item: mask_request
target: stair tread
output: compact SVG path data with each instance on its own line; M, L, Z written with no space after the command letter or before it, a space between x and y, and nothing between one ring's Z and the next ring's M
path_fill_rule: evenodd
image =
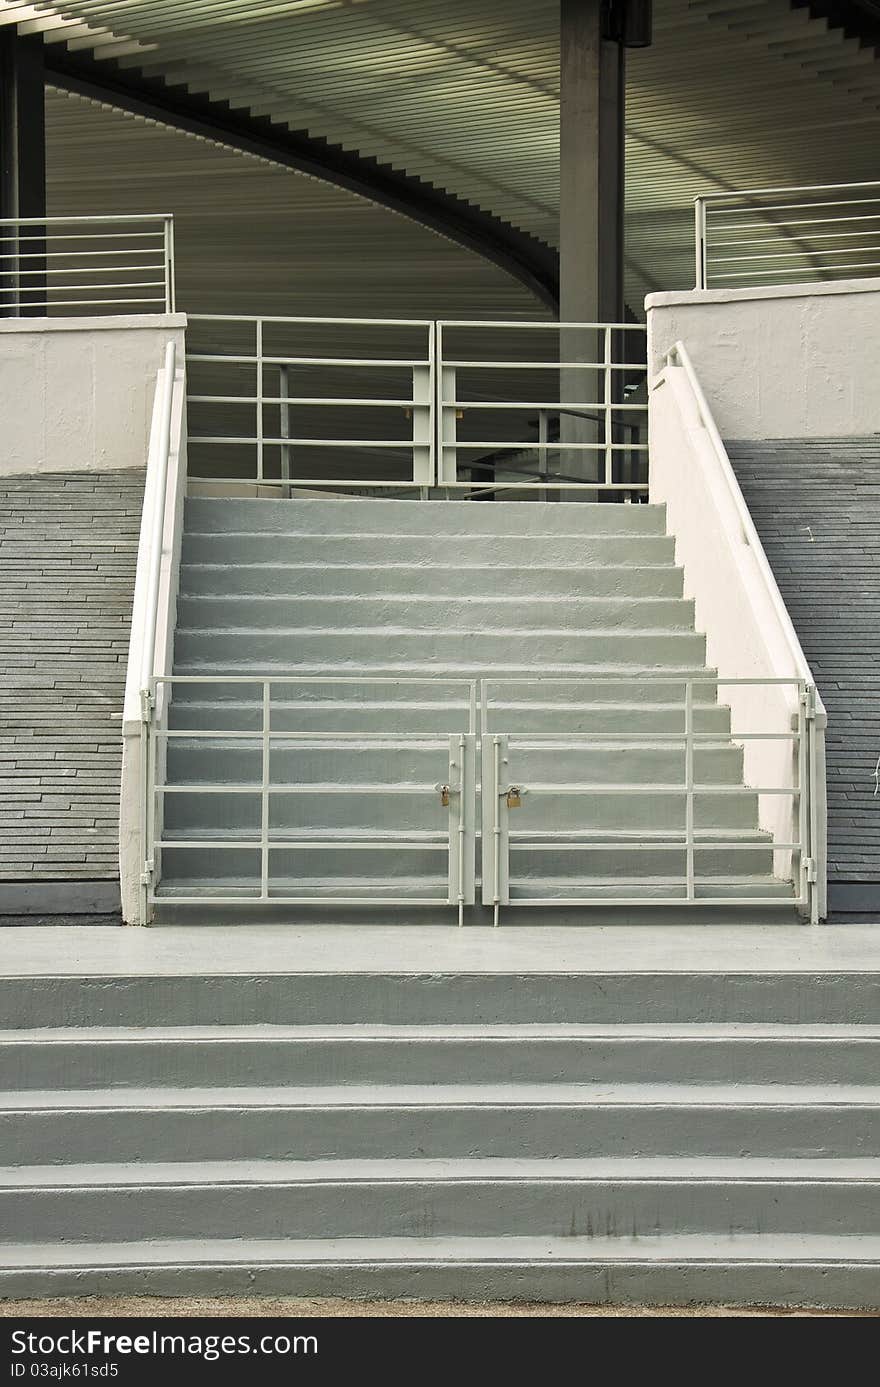
M0 1030L0 1044L136 1042L264 1041L317 1040L323 1042L397 1040L408 1042L467 1038L481 1043L511 1039L529 1041L588 1040L615 1041L642 1040L749 1040L783 1041L814 1040L829 1042L844 1040L880 1041L880 1026L867 1023L786 1023L743 1022L578 1024L534 1022L513 1023L476 1022L472 1024L406 1024L380 1023L277 1025L97 1026L85 1026Z
M614 1157L582 1158L405 1158L290 1160L254 1159L249 1160L100 1162L0 1167L0 1190L168 1186L200 1188L218 1185L308 1185L488 1182L675 1183L880 1183L880 1157L862 1158L658 1156L654 1157Z
M363 1264L524 1264L670 1263L849 1263L880 1264L880 1235L772 1234L659 1234L642 1237L566 1237L522 1236L478 1237L366 1237L318 1239L155 1239L127 1242L7 1242L2 1245L4 1270L92 1267L230 1266L336 1263Z
M694 1108L699 1107L841 1107L880 1106L880 1085L822 1084L677 1084L655 1083L532 1083L444 1084L347 1084L299 1086L169 1087L7 1091L0 1093L0 1113L48 1111L149 1109L156 1110L306 1108L473 1108L570 1106L579 1107L625 1106Z

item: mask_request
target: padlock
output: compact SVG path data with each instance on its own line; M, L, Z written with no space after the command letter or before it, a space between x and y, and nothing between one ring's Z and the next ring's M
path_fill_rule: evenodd
M442 807L448 807L450 802L450 786L444 784L439 787L440 791L441 803Z
M512 786L507 790L506 800L508 809L513 809L521 807L522 801L520 786Z

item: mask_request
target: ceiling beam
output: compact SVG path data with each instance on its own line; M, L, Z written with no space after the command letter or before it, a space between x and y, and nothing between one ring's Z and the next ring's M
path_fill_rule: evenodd
M264 117L255 117L245 110L192 93L185 87L123 69L111 61L98 62L81 52L71 53L53 45L45 53L46 82L53 86L92 99L334 184L405 216L490 261L530 289L555 314L558 310L559 280L558 254L555 248L470 203L419 178L303 131L292 131Z

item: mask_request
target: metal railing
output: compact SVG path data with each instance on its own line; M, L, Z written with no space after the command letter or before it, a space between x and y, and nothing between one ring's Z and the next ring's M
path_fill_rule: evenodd
M695 198L696 288L743 287L864 277L880 274L880 181L847 184L770 188L708 194Z
M419 320L220 315L191 315L187 356L190 475L202 483L238 483L290 493L291 488L429 487L433 480L434 324Z
M188 391L190 474L199 484L268 489L287 497L294 488L391 491L540 492L550 488L578 493L614 492L635 497L646 492L645 328L637 324L564 324L544 322L431 322L419 320L193 315L189 318Z
M149 864L148 905L160 900L178 905L254 902L269 904L372 906L455 906L461 925L464 907L475 900L475 835L477 694L474 680L440 677L436 679L285 675L261 676L222 674L157 676L151 682L151 707L164 710L151 724L145 781L146 837ZM401 732L394 727L394 700L387 702L388 730L335 730L332 714L322 730L294 730L272 724L283 690L349 691L356 697L363 688L375 687L386 695L390 684L403 694L429 690L434 698L452 693L445 710L450 726L429 732ZM394 874L373 873L378 889L366 892L345 889L346 875L353 876L351 858L338 876L338 889L303 888L305 882L284 880L272 867L279 854L319 850L353 854L365 851L388 853L435 851L447 857L446 891L439 895L393 891ZM414 794L436 802L447 813L444 829L414 829L405 822L397 829L286 831L274 823L273 808L280 796L306 796L323 799L334 795L407 804ZM361 784L339 778L334 783L274 778L272 754L293 747L333 751L338 777L345 772L345 746L384 750L388 764L388 780ZM253 746L260 772L252 781L233 780L211 783L169 779L162 771L170 743L180 742ZM169 728L172 698L193 689L227 695L231 689L254 692L259 698L258 728ZM168 796L211 798L232 795L245 798L258 807L258 829L224 833L183 832L176 836L165 826ZM173 876L163 882L163 854L195 851L244 856L252 865L244 884L175 889ZM437 750L438 784L420 786L394 777L392 751L416 744ZM387 802L380 813L388 821Z
M816 687L801 680L635 675L622 673L589 678L590 687L604 686L618 696L622 685L650 690L658 704L681 703L682 730L670 732L543 733L529 730L526 705L520 729L511 728L507 709L504 731L492 729L492 689L539 690L545 698L547 688L584 686L582 680L558 678L503 678L481 680L483 903L493 908L497 926L501 907L633 906L794 907L809 915L815 886L816 806L823 794L816 728ZM717 706L717 690L749 685L768 696L784 684L796 694L798 714L789 730L744 731L734 727L730 734L697 730L697 715ZM634 805L645 798L664 797L679 820L671 826L618 830L578 826L576 807L563 830L547 825L553 801L580 799L591 812L595 801L629 794ZM745 747L754 742L769 742L788 747L793 774L786 767L777 783L751 785L738 778L725 782L698 776L697 752ZM771 835L755 827L741 834L698 826L698 806L705 800L746 796L784 798L790 806L789 833ZM659 780L576 778L578 754L604 747L621 752L660 747L680 754L681 777ZM621 870L605 875L571 872L569 893L538 894L535 868L518 878L517 859L525 853L620 853ZM701 855L745 852L766 857L768 868L783 867L777 894L745 893L743 876L699 872ZM531 778L518 770L516 755L551 745L564 749L572 778L561 783ZM647 878L627 869L639 853L682 858L685 870ZM519 814L524 802L538 808L536 827L511 828L512 812ZM774 721L769 707L767 727Z
M634 398L645 378L645 327L639 324L512 322L450 320L437 322L437 485L444 487L499 490L643 493L647 490L647 400ZM536 420L530 437L524 424Z
M0 219L0 316L14 317L157 312L170 313L175 310L174 229L171 214L146 214L142 215L88 216Z

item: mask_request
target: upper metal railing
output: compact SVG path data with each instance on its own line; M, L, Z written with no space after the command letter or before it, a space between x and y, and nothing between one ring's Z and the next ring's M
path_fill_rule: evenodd
M704 195L695 199L696 288L743 287L864 277L880 274L880 181L847 184L755 189Z
M379 490L384 494L438 488L482 494L554 491L643 495L647 489L647 422L645 330L641 324L451 321L297 317L190 315L187 354L190 476L204 483L279 489Z
M169 313L175 310L173 217L166 214L0 219L0 316L13 317L157 312Z

